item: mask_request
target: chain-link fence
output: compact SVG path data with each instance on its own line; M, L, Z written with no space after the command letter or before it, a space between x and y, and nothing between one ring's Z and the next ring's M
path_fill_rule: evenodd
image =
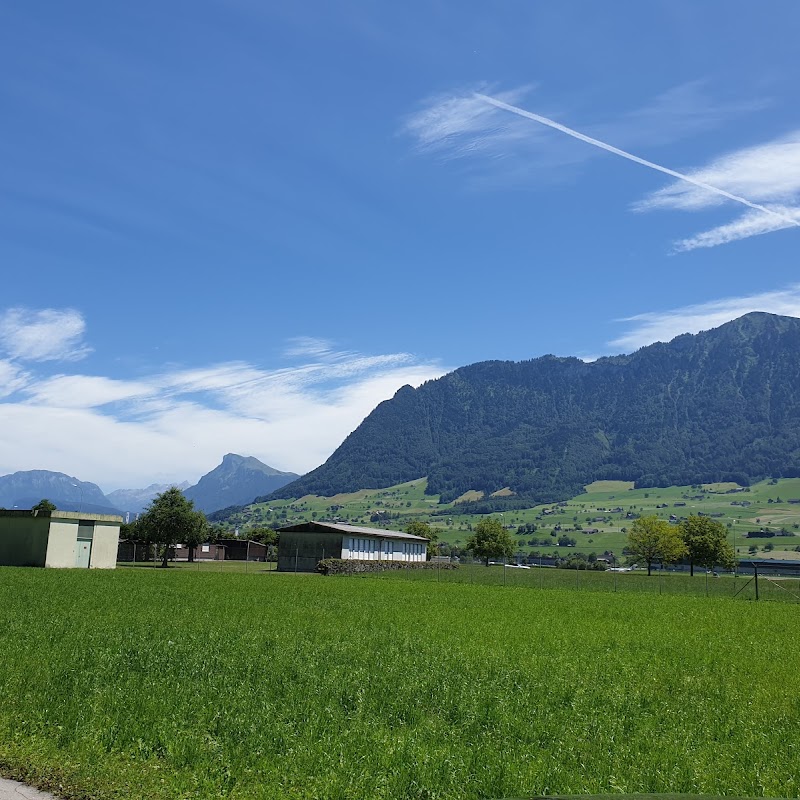
M522 566L507 562L494 562L488 563L460 563L459 569L433 569L392 573L390 577L406 580L447 583L476 584L538 589L565 589L581 591L640 593L664 595L688 595L730 598L740 600L762 600L800 603L800 563L786 563L742 562L735 572L695 569L694 575L683 569L653 569L649 577L645 570L621 569L561 568L535 564Z

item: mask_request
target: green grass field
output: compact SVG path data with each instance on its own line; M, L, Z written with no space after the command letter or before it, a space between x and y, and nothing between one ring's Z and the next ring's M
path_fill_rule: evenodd
M766 797L796 797L800 788L800 702L793 687L800 653L800 624L795 606L682 596L506 587L462 583L171 570L62 571L0 568L0 688L0 769L56 789L69 798L481 798L593 793L680 792Z
M486 566L468 563L455 570L428 570L392 572L368 576L372 579L387 580L403 580L417 582L501 586L512 588L543 589L656 595L661 596L669 595L713 597L741 601L756 600L755 583L752 575L723 574L715 577L700 569L692 578L687 572L654 570L651 577L644 570L618 574L612 571L572 570L533 567L529 569L505 568L501 565ZM759 580L759 600L766 602L782 602L800 604L800 577L766 574L762 571Z

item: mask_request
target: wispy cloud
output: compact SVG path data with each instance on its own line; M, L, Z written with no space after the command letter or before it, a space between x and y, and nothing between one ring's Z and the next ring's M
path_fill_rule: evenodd
M7 360L0 360L0 398L10 396L24 387L30 380L29 376L16 364Z
M47 361L75 361L83 358L92 351L83 341L86 325L82 315L74 309L55 309L33 310L22 308L11 308L0 315L0 350L13 359L38 362Z
M300 356L319 357L326 356L332 353L333 349L330 342L323 339L312 337L294 337L289 339L285 348L284 353L285 357L295 357Z
M676 250L687 251L703 247L711 247L791 227L793 219L800 223L800 129L786 136L768 143L731 152L705 166L687 173L696 181L721 187L732 193L743 195L786 217L784 222L774 215L756 211L746 212L733 221L677 242ZM698 212L720 206L725 200L717 195L681 181L677 181L649 195L633 207L638 211L671 210Z
M510 106L519 106L529 99L536 87L531 85L505 91L483 84L433 96L423 102L420 109L404 120L401 130L415 140L417 151L423 154L434 154L445 161L470 159L485 172L514 182L547 176L553 168L580 164L598 155L590 149L575 146L565 139L552 136L546 130L534 128L524 120L510 116L500 108L489 106L480 96L490 96ZM711 97L704 82L697 81L670 88L640 107L621 112L613 118L585 125L583 129L594 138L607 139L622 147L646 143L650 147L663 145L715 127L736 116L763 106L763 102L718 101ZM554 117L560 114L547 112Z
M531 133L516 120L504 118L479 98L475 91L465 90L435 96L427 100L421 109L405 119L402 130L416 139L418 151L436 153L447 159L481 156L496 158L507 154L518 146L530 145ZM516 89L497 93L497 97L505 102L513 104L521 101L530 91L532 87L521 87Z
M65 471L99 483L107 489L145 485L154 481L194 479L217 464L223 453L233 451L256 456L278 468L302 473L322 463L373 408L406 384L418 385L447 371L436 363L423 361L408 353L364 354L336 349L330 342L313 346L311 340L303 340L303 347L292 341L287 349L296 353L291 364L272 369L244 362L230 362L186 369L164 369L131 379L77 373L49 375L24 373L13 363L0 361L0 386L7 379L6 399L0 403L0 473L37 468Z
M777 211L760 205L745 197L733 193L719 186L645 159L543 116L509 104L496 98L485 95L477 95L480 99L492 106L520 117L558 131L593 147L615 155L661 173L666 174L692 186L692 188L746 206L766 216L778 218L783 226L793 226L797 223L790 217L784 217Z
M731 202L750 207L733 221L675 242L675 251L682 252L717 245L800 225L800 131L770 143L733 152L702 168L680 173L619 148L644 143L650 148L718 126L736 115L761 109L766 102L712 101L701 81L672 88L644 106L621 114L616 119L584 126L581 132L519 106L531 91L530 86L493 94L489 88L479 87L430 98L421 109L406 120L402 130L416 139L418 151L435 153L445 160L470 159L480 163L485 172L508 177L513 181L528 180L534 171L539 179L553 166L574 165L590 158L599 148L678 179L632 206L637 212L660 209L702 211ZM579 148L565 146L566 137L556 140L545 131L549 127L592 146ZM525 120L539 123L531 127Z
M659 312L647 312L620 320L630 326L626 333L610 342L609 347L628 352L655 342L666 342L683 333L695 333L713 328L753 311L759 311L800 318L800 283L783 289L740 297L730 297Z
M669 144L703 132L716 129L736 117L764 109L771 103L767 98L737 100L714 97L706 81L691 81L671 88L658 95L642 106L625 112L608 121L588 126L587 131L596 138L609 140L622 147L646 145L648 149Z

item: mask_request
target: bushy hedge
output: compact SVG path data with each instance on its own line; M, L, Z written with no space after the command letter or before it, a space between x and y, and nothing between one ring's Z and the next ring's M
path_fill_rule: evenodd
M367 573L375 573L393 570L404 570L437 569L453 570L458 568L458 564L453 563L419 562L384 561L352 560L348 559L329 558L320 561L317 565L317 571L325 575L349 575Z

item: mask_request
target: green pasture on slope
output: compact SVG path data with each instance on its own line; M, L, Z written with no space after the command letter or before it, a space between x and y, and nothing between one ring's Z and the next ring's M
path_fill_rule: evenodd
M620 556L627 541L627 533L635 515L655 515L665 519L703 513L712 515L728 528L728 542L736 546L739 558L750 558L749 546L757 547L756 558L771 558L777 556L800 558L800 503L800 483L800 479L783 479L775 481L763 481L750 487L740 487L732 483L633 489L633 483L621 481L599 481L586 487L588 491L560 504L556 503L494 514L515 534L516 552L523 556L535 551L564 556L576 552L601 554L608 551ZM438 497L424 495L427 480L422 478L385 489L367 489L330 498L309 496L294 500L281 500L252 505L233 517L230 522L245 531L252 526L293 523L315 519L336 519L347 523L402 529L413 519L428 520L436 529L442 543L464 547L474 525L481 517L462 513L458 504L438 504ZM744 534L762 528L785 531L790 535L748 540ZM574 548L558 547L558 538L563 534L574 540ZM537 530L516 535L519 526L534 524ZM389 515L383 521L376 514Z
M91 798L482 798L595 793L675 792L762 797L795 797L800 787L800 702L793 688L800 656L800 628L796 606L700 597L527 588L256 573L232 574L185 570L64 571L0 568L0 690L0 766L4 773L56 788L65 796Z

